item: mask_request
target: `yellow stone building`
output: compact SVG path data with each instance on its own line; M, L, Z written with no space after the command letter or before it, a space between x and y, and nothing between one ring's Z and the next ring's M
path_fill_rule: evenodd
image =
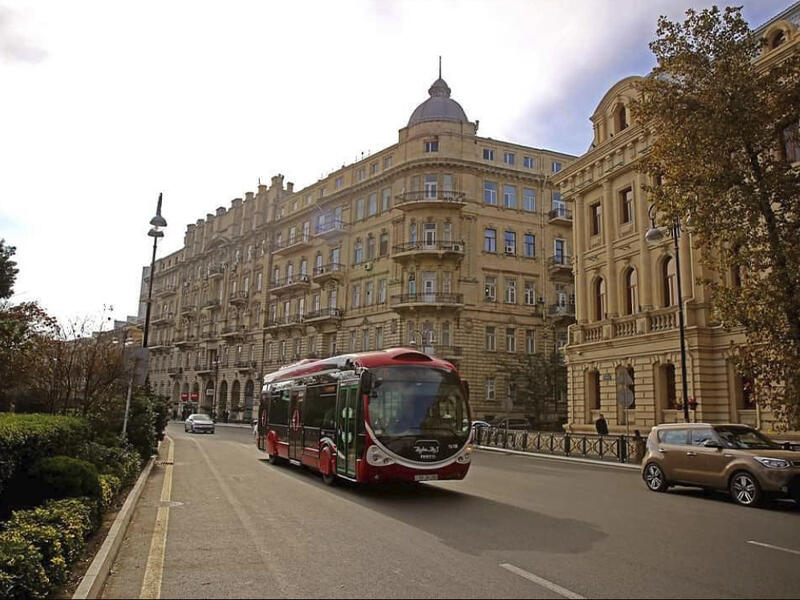
M470 398L476 418L525 415L526 409L511 396L525 391L509 387L509 368L533 354L566 344L566 327L574 317L574 290L572 272L572 218L553 183L553 176L575 159L569 155L477 136L478 123L470 121L440 76L399 134L397 143L297 191L281 176L187 227L183 248L155 262L150 379L157 392L177 402L196 401L202 409L234 419L250 419L257 407L260 376L295 360L408 344L454 362L470 385ZM563 410L546 406L543 423L566 418L566 400L562 399Z
M602 411L612 431L647 430L655 424L683 421L679 335L675 280L680 275L685 308L688 397L698 403L691 417L699 421L748 423L769 431L774 419L749 400L729 358L731 345L743 341L742 333L728 332L712 321L709 290L695 282L700 278L713 276L701 267L690 233L684 230L679 239L681 273L676 272L673 239L668 236L654 247L644 240L650 225L645 176L637 171L637 164L652 142L643 128L630 119L629 104L635 95L634 86L639 77L628 77L618 82L605 94L591 117L594 133L591 149L555 177L563 198L573 210L577 323L570 327L570 340L566 350L569 378L569 429L576 431L594 431L594 422ZM800 38L800 3L794 5L754 32L768 41L758 62L764 69L797 49ZM633 392L635 404L627 413L617 401L618 391L626 386ZM800 160L797 147L789 150Z

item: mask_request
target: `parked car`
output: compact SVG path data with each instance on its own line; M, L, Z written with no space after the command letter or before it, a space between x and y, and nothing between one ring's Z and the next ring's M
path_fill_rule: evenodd
M191 414L185 421L185 431L193 433L201 432L215 434L215 423L208 415L202 414Z
M504 418L495 420L490 425L497 428L513 430L527 430L532 428L528 420L524 418ZM506 427L506 421L508 424Z
M663 492L673 485L697 486L709 490L727 490L736 503L746 506L756 506L761 504L766 496L789 497L800 504L800 453L775 442L749 426L737 424L716 425L695 423L659 425L652 429L647 441L646 453L642 462L642 476L648 488L656 492Z

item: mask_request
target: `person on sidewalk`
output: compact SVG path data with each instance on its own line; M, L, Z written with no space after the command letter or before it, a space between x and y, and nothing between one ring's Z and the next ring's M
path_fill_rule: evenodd
M608 426L603 414L601 413L599 417L595 423L596 430L599 435L608 435L609 429L608 431Z

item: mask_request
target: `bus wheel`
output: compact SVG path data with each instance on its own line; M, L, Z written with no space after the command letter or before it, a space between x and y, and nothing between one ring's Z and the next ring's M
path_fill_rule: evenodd
M336 477L330 449L326 447L321 451L320 466L320 470L322 473L323 484L330 486L335 483Z

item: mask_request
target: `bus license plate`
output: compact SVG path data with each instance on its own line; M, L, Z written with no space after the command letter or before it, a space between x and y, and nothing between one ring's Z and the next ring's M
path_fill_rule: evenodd
M415 481L431 481L438 480L438 475L436 474L417 474L414 478Z

